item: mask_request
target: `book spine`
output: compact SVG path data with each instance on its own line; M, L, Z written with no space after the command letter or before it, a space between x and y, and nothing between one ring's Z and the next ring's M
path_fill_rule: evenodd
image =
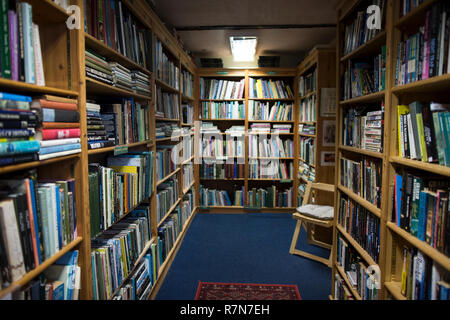
M1 57L1 76L7 79L11 79L11 68L10 47L9 34L8 11L8 1L0 1L0 23L1 37L0 42L1 54L0 59Z
M7 156L28 153L35 153L39 151L40 147L39 142L37 141L16 141L18 142L1 143L0 146L0 156Z
M48 147L41 148L39 152L41 155L59 152L67 151L77 149L81 149L81 144L77 143L76 144L72 144L60 145Z
M62 110L66 110L77 111L77 104L60 102L46 100L44 99L43 99L38 100L38 101L41 108L55 109Z
M42 108L42 121L45 122L78 122L80 118L79 115L78 111L56 109Z
M72 129L45 129L41 130L42 134L42 140L67 139L68 138L78 138L82 135L80 129L74 129L76 128Z
M26 2L22 2L21 6L23 21L24 56L25 74L25 82L33 84L37 83L36 82L35 72L34 53L33 41L32 18L32 6Z
M18 45L19 40L18 37L17 14L12 10L8 11L9 25L9 37L11 48L10 47L11 70L11 79L15 81L19 81L19 61L18 54L19 56Z
M42 125L42 129L62 129L79 128L79 123L77 122L43 122Z
M40 37L39 31L39 27L38 25L33 23L32 26L33 41L34 59L35 64L36 84L39 86L45 86L45 81L42 56Z

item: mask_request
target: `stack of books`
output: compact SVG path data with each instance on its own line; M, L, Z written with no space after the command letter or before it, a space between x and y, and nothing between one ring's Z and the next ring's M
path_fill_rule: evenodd
M245 104L237 101L232 102L202 102L201 111L201 117L204 119L245 119Z
M142 72L138 71L132 71L131 74L131 81L133 91L136 93L148 96L151 96L151 90L150 77L146 74Z
M159 185L156 197L157 203L156 209L157 215L157 224L159 224L167 214L170 208L177 202L179 198L178 183L178 178L174 177L163 183Z
M86 67L85 65L86 72L86 76L105 83L109 85L113 85L114 83L112 70L110 66L105 58L92 51L85 49L85 59Z
M149 218L141 216L132 212L129 217L122 220L100 236L92 240L92 250L91 254L92 266L95 271L93 273L94 299L104 300L112 298L115 291L121 286L123 281L127 278L136 263L138 258L151 238L151 229L148 228L149 224ZM115 259L115 252L121 252L121 259ZM129 250L130 245L135 250Z
M123 143L120 143L119 134L119 128L116 113L107 113L103 111L104 109L102 105L101 107L101 111L100 115L103 126L104 125L106 133L106 140L110 141L114 143L114 145L119 145ZM94 123L92 119L88 121L88 125L91 124L100 124L100 122L95 122ZM123 142L123 138L122 136L122 140Z
M277 121L292 121L293 113L293 105L291 104L282 103L279 101L275 103L270 107L270 103L251 100L249 103L249 107L248 116L249 120L254 120Z
M343 48L343 55L348 54L355 50L359 47L375 37L380 31L378 28L368 29L368 21L369 16L364 8L364 11L358 11L356 19L345 27L345 34ZM373 0L371 4L376 5L380 8L381 21L380 22L383 28L385 13L385 0Z
M45 86L44 68L42 56L39 27L38 25L33 23L33 12L32 5L26 2L16 1L12 1L10 5L8 1L2 1L0 10L2 18L2 37L0 43L2 48L0 77L16 81L20 81L41 86Z
M250 130L251 128L250 132L255 133L271 133L271 127L270 123L255 123L251 125Z
M369 111L365 108L351 108L345 111L344 110L343 129L343 145L367 150L377 152L382 152L383 146L384 109L383 105L381 110Z
M438 163L443 166L450 166L450 136L449 132L450 126L450 104L413 102L409 106L401 105L397 106L398 116L398 144L399 156L403 158L408 158L429 163Z
M113 85L121 89L127 90L129 91L133 91L133 87L131 75L131 71L123 66L116 62L109 62L108 64L110 68L112 73Z
M156 139L160 139L172 137L179 137L181 134L181 128L177 125L179 124L168 122L158 122L157 121L155 130L156 132Z
M272 127L272 133L291 133L292 124L274 124Z
M403 41L399 42L397 50L397 55L395 81L395 85L402 85L425 79L450 73L450 48L448 45L448 40L450 13L450 8L447 1L437 1L425 15L425 24L415 29L419 31Z
M57 181L53 180L37 181L36 176L36 171L31 171L27 177L0 181L1 190L4 195L0 203L0 231L2 235L0 239L2 270L0 277L0 289L6 288L14 282L19 280L28 272L32 270L54 255L77 237L77 226L75 186L75 179Z
M299 133L302 134L315 135L316 133L316 128L315 124L299 124ZM344 127L345 129L345 126Z
M316 109L317 103L316 94L314 94L306 98L301 100L300 102L299 121L304 122L313 122L317 121L317 107Z
M247 195L247 201L246 203L248 207L265 208L288 208L293 206L293 189L291 188L284 190L277 190L276 186L273 186L266 189L260 188L259 189L255 188L250 189Z
M315 182L315 168L311 167L311 166L304 162L300 161L299 164L298 175L299 179L303 179L305 181L310 181Z
M38 153L40 149L40 142L34 141L36 132L35 130L40 121L38 115L30 109L31 97L6 93L0 93L0 165L2 166L38 160Z
M77 100L57 97L48 95L32 100L31 108L35 110L42 120L41 127L37 133L36 138L40 141L39 160L43 160L72 154L81 152L80 135L80 128L79 124L80 116L78 110Z
M291 89L289 84L282 80L269 80L249 78L249 98L268 99L293 99L293 93Z
M169 119L180 119L179 96L176 94L165 92L158 86L156 86L155 107L156 108L155 112L155 116L157 117Z
M88 150L103 148L113 146L115 145L115 140L109 140L106 132L104 123L100 113L101 107L100 105L93 103L86 103L86 109L88 113L88 121L87 127L88 141Z
M210 79L200 78L200 98L210 100L231 100L244 99L245 79L238 81L224 80Z

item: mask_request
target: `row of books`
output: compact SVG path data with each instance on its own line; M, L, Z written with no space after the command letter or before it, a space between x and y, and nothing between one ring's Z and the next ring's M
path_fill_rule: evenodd
M396 85L402 85L429 78L442 75L450 72L450 49L448 43L448 39L450 15L450 7L446 1L441 1L434 4L431 9L426 12L425 25L420 26L417 33L412 35L404 41L400 41L397 47L397 52L395 82Z
M316 128L315 124L299 124L299 134L303 134L314 135L316 134Z
M339 201L340 203L339 207L338 220L339 225L370 255L376 263L377 261L378 263L380 251L380 218L379 218L363 207L346 196L341 196Z
M218 206L222 207L227 206L243 206L245 202L244 200L245 194L245 186L240 187L234 186L234 199L232 200L229 196L227 191L223 190L210 189L200 184L200 191L199 189L200 199L200 206L205 207L214 206Z
M77 224L75 184L75 179L61 180L37 180L36 171L32 171L24 178L20 177L0 181L2 199L0 203L0 261L1 265L0 280L0 288L6 288L14 282L19 280L28 272L32 270L54 255L77 237Z
M157 218L157 224L159 224L167 214L169 210L179 199L179 192L178 188L179 184L177 177L173 177L162 184L158 186L157 196L156 194L157 212L156 214Z
M303 75L299 77L299 93L300 97L304 97L305 96L309 93L316 91L316 82L317 76L316 74L317 72L315 68L314 70L305 76L303 76Z
M270 80L250 78L249 81L249 98L268 99L293 99L294 96L289 84L282 80Z
M187 164L182 167L183 186L183 190L187 189L194 181L194 168L192 163L188 164Z
M347 188L356 194L379 208L381 204L381 196L382 164L380 160L375 159L368 157L364 157L359 161L355 161L341 157L341 174L340 181L341 185Z
M162 87L156 86L155 95L155 117L161 117L169 119L180 119L180 114L179 95L162 91Z
M449 193L450 187L447 181L417 174L405 170L396 174L393 187L392 220L398 227L409 232L410 234L427 243L434 248L450 257L450 219L448 214L450 210L449 197Z
M450 300L450 280L446 271L442 267L416 248L403 247L403 263L401 273L401 293L409 300Z
M105 44L148 70L152 71L152 34L151 30L141 27L137 20L131 13L127 6L123 4L121 0L84 0L84 14L85 32L86 32Z
M343 47L344 55L348 54L355 50L372 39L380 32L380 28L367 28L371 24L368 20L372 15L367 13L367 7L364 7L364 11L358 11L356 18L352 22L345 26L344 42ZM379 7L380 9L380 27L383 28L384 21L385 17L385 0L374 0L370 3Z
M239 138L235 138L227 134L227 140L215 139L211 137L204 137L202 140L201 151L201 155L206 158L217 157L245 157L245 144L244 135L240 136Z
M177 158L176 150L177 150L175 146L167 145L158 145L156 151L156 173L157 181L160 181L176 170L177 166L178 156Z
M299 140L299 159L311 166L315 166L316 162L316 147L315 138L309 137L305 137L301 136Z
M156 139L162 139L172 137L178 137L181 135L182 131L178 124L173 122L156 122L155 129L155 135Z
M200 78L200 99L221 100L231 100L244 99L245 79L241 79L240 81L224 80Z
M193 75L189 72L185 70L182 70L181 73L181 87L182 93L184 96L193 98L194 96L193 91L194 93L194 84Z
M91 254L91 259L93 275L93 296L94 300L108 300L112 298L115 292L123 283L135 266L141 253L143 253L147 245L151 238L150 217L146 214L150 211L146 209L143 215L137 210L130 213L130 216L124 219L95 239L93 239L91 245L92 249Z
M272 179L291 180L294 175L293 165L292 161L266 160L249 160L249 179Z
M179 205L174 210L169 216L161 225L158 229L158 236L160 248L161 257L161 261L164 262L168 256L179 236L182 230L184 225L189 217L183 216Z
M353 247L349 246L347 242L340 236L337 237L337 262L344 271L348 281L352 288L357 292L362 300L378 300L378 297L380 285L379 279L368 270L368 266Z
M334 282L334 299L337 300L342 300L346 301L355 300L355 299L347 286L345 281L343 280L338 272L335 272L334 277L335 277Z
M244 179L245 171L244 169L245 165L244 163L240 163L236 160L232 163L228 163L228 161L225 163L210 163L207 161L201 164L199 170L201 179L209 179L213 180L218 179Z
M277 190L276 186L272 186L265 189L261 188L253 188L248 191L246 204L248 207L259 208L286 208L293 207L293 189L291 188L283 190Z
M273 124L271 129L271 124L269 123L255 123L250 126L250 128L249 132L256 134L260 134L262 135L264 134L291 133L292 125L293 124Z
M81 269L78 263L79 250L74 250L68 252L47 268L38 276L27 284L2 298L4 300L78 300L79 298L80 283L81 279Z
M188 104L182 104L182 120L184 124L187 124L194 125L194 108L192 105Z
M176 64L168 57L163 49L163 46L160 40L155 35L155 77L170 86L178 90L180 89L180 70Z
M397 106L398 120L398 136L399 156L403 158L408 158L430 163L438 163L444 166L450 166L450 137L449 133L450 123L450 105L438 103L424 103L415 101L408 106L404 105Z
M299 121L304 122L312 122L317 121L317 101L316 94L314 94L300 101L299 117Z
M192 135L190 130L186 128L182 128L182 142L181 140L182 156L180 157L180 161L185 162L192 158L194 154L194 136ZM189 161L190 164L193 161Z
M103 231L114 225L119 220L135 207L151 196L153 183L153 152L148 152L139 151L117 156L111 156L107 158L107 167L103 166L97 163L93 163L89 164L89 185L91 236L93 238Z
M0 141L0 165L8 165L31 161L42 160L81 152L78 106L76 100L47 95L33 99L27 96L5 93L0 93Z
M299 162L298 175L299 179L302 179L306 181L310 181L315 182L315 168L314 168L307 163L301 161Z
M374 109L362 107L358 108L351 108L344 110L343 123L343 136L342 141L344 146L348 146L376 152L382 152L383 148L384 120L384 106L379 110L369 111Z
M232 102L202 102L201 109L201 117L204 119L245 119L245 103L241 103L237 101Z
M280 121L293 121L293 104L282 103L279 101L275 103L271 106L269 102L263 102L253 100L249 101L248 118L250 120Z
M343 77L342 98L346 100L370 94L374 93L379 92L383 85L382 84L381 77L375 77L381 65L378 58L374 58L378 62L378 66L376 63L372 64L364 62L354 62L349 61L345 69Z
M181 213L183 224L184 225L191 215L196 205L196 193L194 189L193 189L184 195L182 201L180 205L181 209Z
M401 8L401 12L402 16L406 15L407 14L416 8L424 2L428 0L402 0Z
M256 158L261 157L265 158L267 157L274 158L272 157L290 158L294 157L294 145L293 140L289 139L281 140L279 136L268 139L261 139L255 135L250 135L248 139L249 143L248 156L251 158Z
M33 9L32 5L26 2L18 1L2 1L0 4L0 15L2 23L2 36L0 40L0 45L2 49L0 56L1 62L0 75L2 78L34 84L41 86L45 86L44 68L40 38L39 26L33 22Z

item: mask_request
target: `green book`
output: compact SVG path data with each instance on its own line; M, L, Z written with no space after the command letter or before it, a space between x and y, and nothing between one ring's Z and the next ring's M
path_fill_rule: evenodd
M445 138L443 135L444 133L440 124L439 113L440 112L433 112L432 117L433 115L433 124L435 131L435 137L438 155L439 164L441 165L445 165L445 151L443 147L443 143L442 143Z
M88 175L89 185L89 192L90 214L90 218L91 238L95 238L95 237L100 231L100 224L99 219L100 221L99 202L98 176L98 172L93 172Z
M418 233L419 215L420 195L420 191L421 191L423 187L423 183L421 178L415 177L414 176L413 183L412 203L411 216L411 221L410 232L412 235L417 237Z
M439 119L441 124L440 127L442 131L441 135L443 136L443 141L442 139L441 145L443 145L444 155L445 164L446 166L450 166L450 139L449 135L450 123L450 112L443 112L439 113Z

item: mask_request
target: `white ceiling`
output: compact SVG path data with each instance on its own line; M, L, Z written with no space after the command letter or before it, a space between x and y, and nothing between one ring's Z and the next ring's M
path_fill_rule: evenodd
M190 27L221 26L249 26L286 25L336 24L335 0L182 0L154 0L156 11L164 21L175 28ZM249 35L258 37L257 56L264 55L296 56L301 57L316 45L328 44L335 39L336 31L332 26L327 28L273 29L227 30L178 31L181 38L186 48L194 53L198 57L219 57L226 60L231 56L229 41L229 36L238 36Z

